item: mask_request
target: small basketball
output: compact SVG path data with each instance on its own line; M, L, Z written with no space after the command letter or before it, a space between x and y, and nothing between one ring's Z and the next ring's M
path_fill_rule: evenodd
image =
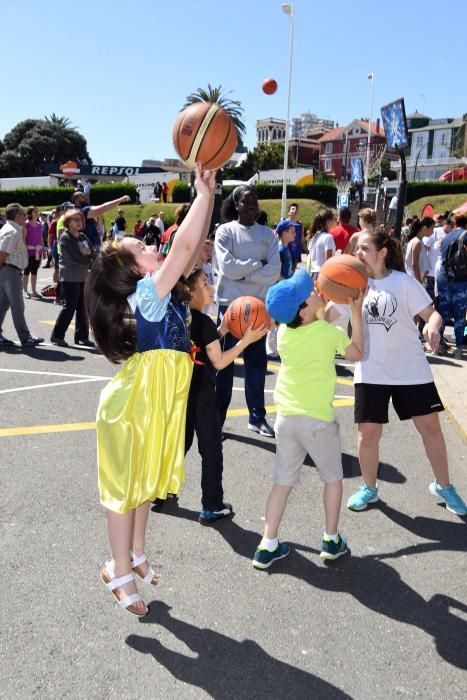
M222 167L231 157L237 147L237 131L232 120L224 110L215 103L205 102L191 104L178 115L173 128L172 137L174 147L180 157L188 167L194 168L196 162L202 162L203 169L212 170Z
M368 275L364 264L354 256L345 254L330 257L322 266L316 281L316 286L320 294L333 301L339 303L347 303L348 298L356 299L359 295L359 291L367 286Z
M241 339L250 325L255 329L269 325L272 320L266 310L265 304L258 298L250 296L244 296L236 299L229 305L226 311L226 315L229 332L238 339Z
M268 78L263 81L262 85L262 89L265 94L270 95L274 94L276 91L278 86L277 82L273 79L272 78Z

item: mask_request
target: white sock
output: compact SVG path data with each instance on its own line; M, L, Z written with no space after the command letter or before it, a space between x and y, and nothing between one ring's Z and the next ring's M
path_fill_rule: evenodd
M324 532L323 535L323 537L325 540L329 539L337 543L338 539L338 534L330 534L326 532Z
M266 549L271 552L275 550L278 546L278 538L274 538L270 539L266 538L263 537L260 544L260 547Z

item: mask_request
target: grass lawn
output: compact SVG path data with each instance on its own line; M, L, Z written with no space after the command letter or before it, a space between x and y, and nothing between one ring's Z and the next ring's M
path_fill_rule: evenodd
M428 204L433 204L435 214L442 213L446 211L451 211L457 208L467 201L467 193L462 194L450 195L440 195L432 197L424 197L408 205L409 210L411 215L420 216L424 207Z

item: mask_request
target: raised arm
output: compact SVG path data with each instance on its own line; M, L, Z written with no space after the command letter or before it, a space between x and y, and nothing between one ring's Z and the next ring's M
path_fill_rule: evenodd
M108 211L121 204L131 202L129 195L125 195L117 199L103 204L95 206L91 206L88 212L88 216L92 218L97 219L97 217L102 215Z
M155 286L160 299L166 296L173 288L179 279L183 275L198 249L205 233L205 229L208 212L211 211L215 188L215 171L202 173L200 164L197 164L195 185L197 196L190 209L187 216L178 229L169 253L155 278Z

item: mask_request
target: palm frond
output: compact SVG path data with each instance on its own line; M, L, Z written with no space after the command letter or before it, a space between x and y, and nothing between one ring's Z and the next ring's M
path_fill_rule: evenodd
M194 92L187 96L186 101L182 109L199 102L208 102L217 104L227 113L234 123L239 139L246 133L246 127L242 118L244 112L240 101L232 99L228 97L233 91L223 93L222 86L213 87L208 83L208 89L199 88Z

